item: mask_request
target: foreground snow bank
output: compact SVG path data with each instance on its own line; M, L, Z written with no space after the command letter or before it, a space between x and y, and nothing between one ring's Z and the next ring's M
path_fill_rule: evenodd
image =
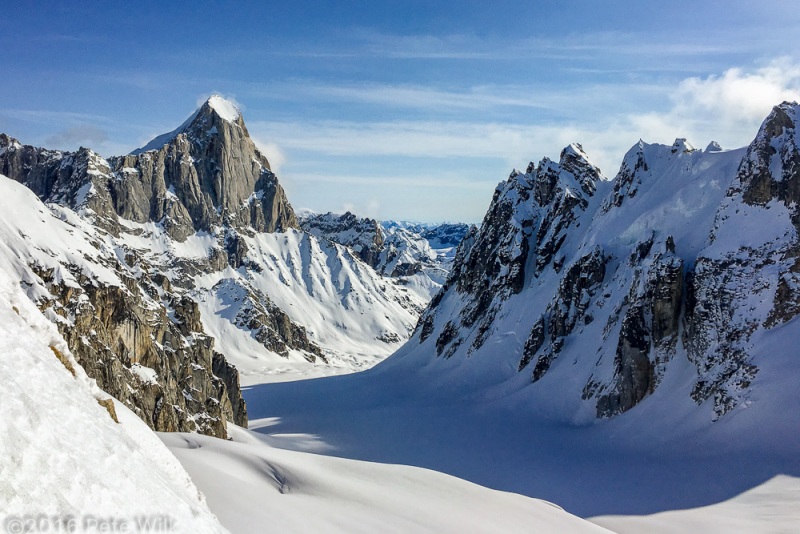
M714 505L693 509L672 511L644 516L604 516L591 519L595 523L612 529L621 534L647 532L653 534L662 534L684 532L696 532L728 534L745 534L755 532L763 534L797 532L800 525L800 478L780 475L759 486L726 501Z
M135 531L146 523L165 531L205 533L225 532L182 467L144 423L120 403L114 403L119 424L98 401L109 399L75 361L57 330L6 275L7 269L0 269L0 374L3 378L3 392L0 404L0 518L7 532L83 531Z
M273 448L254 433L231 425L232 442L194 434L162 433L160 437L178 458L204 493L223 524L233 532L256 532L266 527L277 532L409 533L426 532L447 533L479 532L599 533L607 530L574 516L547 502L514 494L491 490L441 473L413 467L357 461Z

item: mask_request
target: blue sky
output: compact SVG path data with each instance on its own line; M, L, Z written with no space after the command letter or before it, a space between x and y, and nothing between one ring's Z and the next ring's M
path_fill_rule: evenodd
M495 186L513 169L546 156L556 160L565 145L577 140L609 178L614 176L625 151L637 141L669 143L681 136L701 148L714 138L728 149L747 144L770 107L785 99L800 99L800 11L795 1L634 2L630 1L487 2L389 1L364 2L140 2L17 2L4 6L0 16L0 73L0 129L25 143L65 149L86 145L107 156L125 153L178 126L209 94L220 93L240 105L252 136L269 156L294 205L321 211L345 211L387 219L481 221Z

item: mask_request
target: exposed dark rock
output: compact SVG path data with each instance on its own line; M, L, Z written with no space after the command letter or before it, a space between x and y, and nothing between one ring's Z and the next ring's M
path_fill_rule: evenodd
M341 215L331 213L311 215L302 219L301 224L303 229L315 236L324 238L351 248L361 260L374 268L378 267L381 253L384 249L384 234L378 221L370 218L360 218L349 211Z
M248 423L246 405L240 393L241 389L239 381L239 374L235 367L230 364L221 353L214 352L213 356L212 365L213 375L221 379L224 384L233 416L232 421L237 425L246 428Z
M640 258L641 266L637 268L630 292L627 298L628 308L623 318L614 359L614 375L610 392L597 400L597 417L609 417L631 409L653 391L663 376L665 365L675 354L681 318L684 285L683 262L677 255L657 253L649 262L646 256ZM637 258L645 249L652 250L652 238L638 247Z
M598 417L606 417L626 411L637 404L654 389L654 371L653 366L648 356L650 351L651 341L649 329L646 323L644 311L641 306L633 306L627 311L623 320L614 362L615 366L616 387L613 392L598 399L597 410Z
M212 372L213 339L204 334L196 304L187 297L172 300L172 321L164 304L153 300L142 290L138 281L118 273L125 282L124 286L100 285L80 275L81 287L71 287L54 279L52 270L34 269L54 299L37 303L42 310L54 313L64 318L56 323L78 362L102 389L127 405L155 430L197 432L226 438L226 419L245 425L247 420L236 419L230 399L243 406L236 368L230 366L227 370L227 379L235 389L230 389Z

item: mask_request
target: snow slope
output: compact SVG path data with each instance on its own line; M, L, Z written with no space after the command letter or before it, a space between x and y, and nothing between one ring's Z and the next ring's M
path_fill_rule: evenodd
M239 369L244 383L348 372L370 367L390 354L408 337L425 302L422 298L395 281L381 276L357 258L345 247L293 229L282 233L258 233L251 236L239 236L247 245L249 268L183 269L178 266L207 261L224 237L221 229L219 234L196 233L181 244L170 239L159 225L150 223L145 225L124 221L124 230L114 242L124 249L133 249L170 278L191 277L193 289L187 292L199 304L204 330L217 339L214 347ZM321 348L327 362L309 362L307 354L294 349L283 355L270 350L257 340L253 331L244 324L250 316L253 303L279 307L293 322L304 327L310 340Z
M494 399L478 391L465 392L443 380L431 381L431 368L401 373L381 373L379 368L351 375L276 384L263 384L244 389L252 430L275 438L275 446L304 451L305 445L281 437L301 434L312 435L327 445L324 454L367 461L418 466L452 475L491 488L548 500L581 517L658 513L662 511L705 506L729 499L779 474L800 477L800 444L797 439L799 397L793 384L797 363L788 357L772 366L765 366L759 376L763 393L747 407L712 423L685 394L668 394L666 388L688 388L690 373L675 374L650 401L610 420L578 424L553 418L550 409L531 389ZM766 348L775 350L782 340L774 338Z
M702 532L710 534L746 534L757 532L764 534L782 534L796 532L800 523L800 478L785 476L777 476L770 480L729 500L710 506L694 509L665 512L648 516L609 516L592 518L591 521L622 534L637 534L643 532L655 534L664 534L680 532Z
M4 383L3 399L0 408L0 517L10 532L19 525L15 520L26 515L43 516L35 531L66 529L56 518L76 517L79 531L99 517L115 519L133 529L138 518L170 517L179 532L225 532L207 506L204 499L176 459L141 420L121 404L115 403L120 423L114 422L105 408L99 405L97 399L108 399L75 361L53 324L42 315L2 268L0 274L0 370ZM63 365L55 355L56 349L67 363ZM8 247L7 235L3 235L2 247ZM5 269L6 256L0 256Z
M249 533L263 528L288 533L324 532L329 533L424 533L463 533L526 532L559 533L608 532L602 528L568 514L553 504L512 494L494 491L451 477L427 470L397 465L386 465L348 460L273 448L256 434L237 428L232 432L233 442L187 434L160 434L161 438L189 471L226 527L233 532Z

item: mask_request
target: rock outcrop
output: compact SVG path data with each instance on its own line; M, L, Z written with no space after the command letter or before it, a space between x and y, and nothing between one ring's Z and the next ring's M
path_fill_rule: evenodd
M301 225L304 230L318 237L323 238L348 247L356 253L361 260L374 268L378 267L381 253L384 249L385 237L383 229L377 220L370 218L360 218L348 211L341 215L332 213L320 214L311 214L306 217L302 218Z

